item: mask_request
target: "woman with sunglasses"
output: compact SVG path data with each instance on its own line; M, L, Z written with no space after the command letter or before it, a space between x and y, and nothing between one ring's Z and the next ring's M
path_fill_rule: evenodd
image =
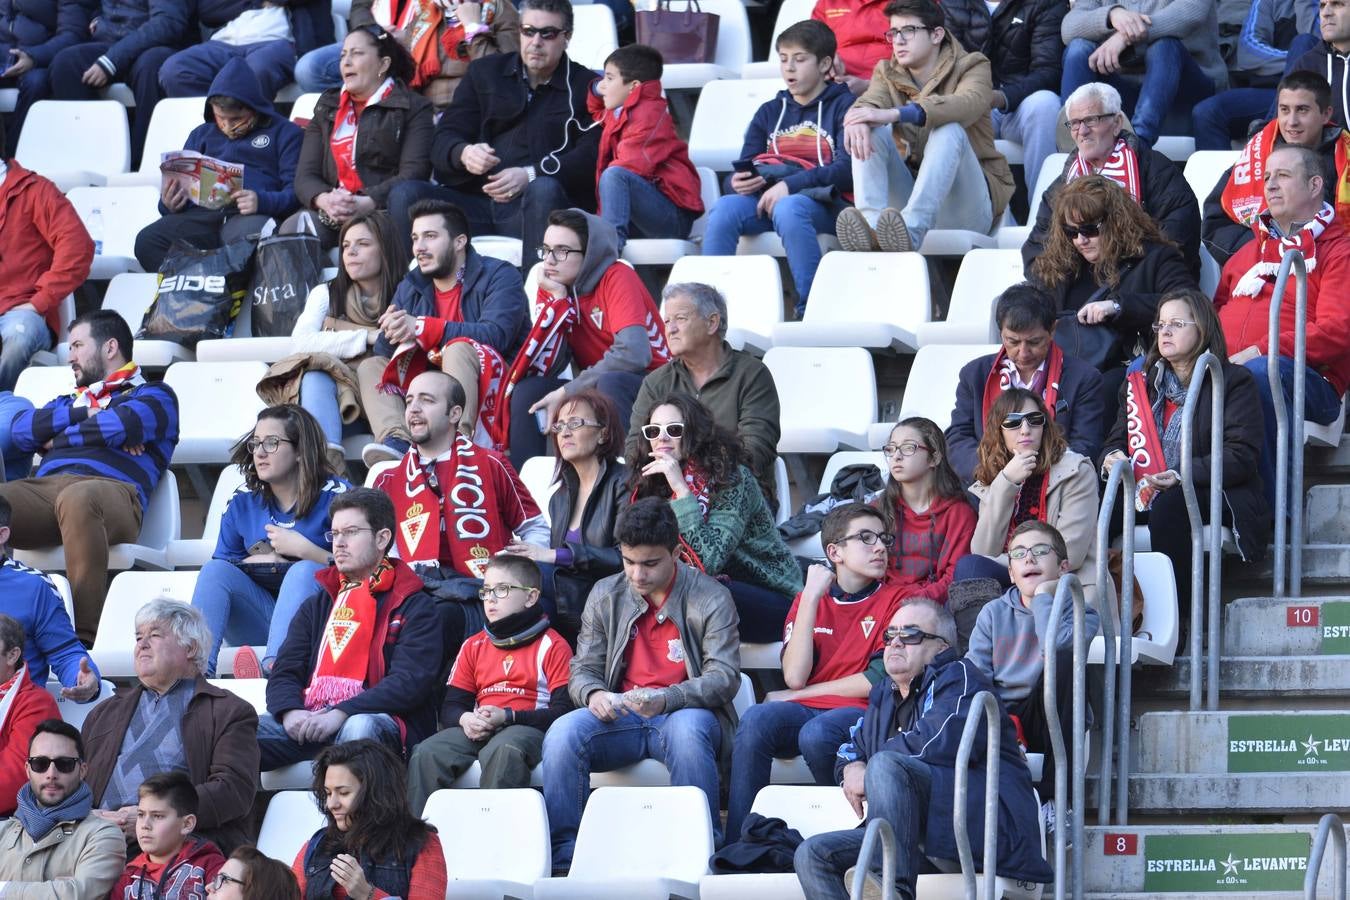
M889 470L885 490L873 500L894 540L890 556L892 569L887 582L901 588L903 597L923 596L944 603L954 574L957 561L969 553L977 517L957 476L948 461L943 433L936 423L921 417L911 417L898 422L882 450Z
M447 885L446 863L436 829L412 814L408 806L406 768L401 757L376 740L363 739L327 746L314 762L313 794L327 821L299 850L292 867L305 900L374 900L379 897L406 900L445 900Z
M776 527L774 518L752 473L741 462L742 450L739 438L714 422L708 410L690 394L675 392L662 399L651 411L642 432L650 453L635 463L630 484L631 500L649 496L668 498L679 522L682 556L686 562L726 582L739 612L741 641L757 643L780 641L789 604L803 585L801 572Z
M245 846L234 851L206 887L208 900L301 900L301 894L294 874L284 863L270 858L252 846Z
M523 542L510 543L502 552L529 557L542 567L546 589L552 571L552 595L541 598L544 608L555 628L574 645L585 601L596 581L623 570L613 531L619 512L627 504L629 469L618 460L625 433L617 427L620 416L611 399L591 387L576 392L565 401L551 427L558 458L554 479L558 486L549 501L550 548Z
M253 430L242 437L232 449L231 463L243 473L244 483L231 498L222 517L215 552L198 575L191 604L201 609L210 629L212 644L207 661L206 677L214 677L218 652L223 639L240 648L235 659L234 677L256 677L269 671L291 620L302 602L315 591L314 576L331 563L331 542L324 536L331 526L328 508L333 498L351 487L330 468L323 434L315 418L300 407L288 404L262 409ZM249 645L265 642L266 648L261 667Z
M1212 303L1200 291L1186 290L1164 294L1153 329L1156 338L1141 368L1132 369L1124 385L1120 413L1104 444L1102 475L1108 477L1110 468L1128 456L1128 448L1137 447L1132 463L1138 488L1137 523L1148 526L1151 549L1165 553L1172 561L1179 600L1185 610L1191 591L1190 527L1180 482L1182 415L1197 359L1208 350L1222 365L1225 385L1224 432L1221 438L1223 461L1223 525L1230 526L1243 561L1260 560L1269 538L1271 515L1258 469L1263 440L1263 416L1258 387L1249 369L1228 363L1227 343ZM1200 388L1193 422L1193 470L1202 518L1209 516L1210 458L1215 446L1210 417L1212 382L1207 379ZM1117 535L1123 526L1120 500L1111 530Z

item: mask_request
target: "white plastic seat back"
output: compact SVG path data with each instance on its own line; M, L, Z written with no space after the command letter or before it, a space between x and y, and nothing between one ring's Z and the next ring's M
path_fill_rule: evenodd
M775 457L774 464L774 473L775 489L778 499L778 506L775 512L775 524L781 524L792 516L791 487L786 462L780 457Z
M773 376L781 402L779 453L804 452L829 453L842 448L863 449L866 445L868 427L876 415L876 380L870 353L859 347L810 348L776 346L765 353L764 362Z
M699 0L699 8L704 12L715 14L719 17L717 42L713 63L666 63L661 81L666 90L701 88L717 79L740 79L742 67L751 62L752 51L749 19L742 0ZM676 17L687 7L676 1L670 5ZM740 121L727 118L727 123ZM675 27L679 27L677 18Z
M767 79L729 80L711 81L702 87L690 128L689 151L691 159L696 166L705 166L719 173L731 172L732 162L740 158L745 129L760 106L785 88L784 81L776 77Z
M613 14L609 7L599 2L572 6L574 26L567 48L567 54L572 60L597 72L602 72L604 61L619 45L616 25Z
M135 644L135 614L147 603L154 599L167 598L187 604L191 603L198 572L155 572L129 571L119 573L113 578L104 602L93 647L91 653L103 676L111 678L128 678L135 675L132 658Z
M43 573L51 581L62 601L67 618L73 623L74 617L73 594L68 580L63 574Z
M679 259L672 267L667 284L690 282L712 285L721 292L728 306L727 340L735 348L763 354L772 346L773 328L784 321L783 290L780 267L775 259L762 255L709 256L691 255Z
M135 240L140 231L160 218L158 189L145 185L104 187L74 187L66 194L91 236L101 232L101 251L94 256L90 278L102 280L123 272L142 270L135 256Z
M257 848L267 856L282 862L290 868L301 849L319 828L324 827L326 819L316 804L315 795L308 791L293 790L276 793L269 802L259 834Z
M1189 135L1160 135L1155 142L1153 149L1175 162L1183 165L1196 151L1196 142L1194 137Z
M115 101L103 100L68 101L40 100L30 108L19 137L15 157L23 166L48 178L64 191L79 185L103 185L108 175L128 172L130 168L130 132L125 108Z
M110 282L101 307L118 312L128 324L133 334L137 333L147 312L157 296L159 277L156 273L127 272L115 275ZM175 342L155 339L136 339L134 348L137 361L143 368L163 369L178 361L191 361L195 352Z
M960 370L969 362L981 356L997 352L999 345L981 344L966 344L954 345L932 344L919 349L910 372L901 406L900 420L917 415L933 420L943 431L949 425L955 402Z
M38 410L59 396L71 394L75 388L74 375L70 366L28 366L19 375L13 393L30 401Z
M1234 166L1239 156L1239 151L1225 150L1205 150L1193 152L1185 162L1183 170L1184 176L1196 198L1202 213L1205 200L1217 185L1219 179L1230 167Z
M1034 227L1045 192L1060 175L1069 157L1068 153L1054 153L1045 158L1033 189L1029 196L1029 202L1028 225Z
M455 883L463 881L503 881L530 886L536 879L548 877L551 871L551 843L546 810L541 792L530 789L464 791L442 788L428 798L422 817L438 829L451 881L450 897L456 896Z
M155 104L147 130L143 152L137 169L129 173L109 176L108 185L147 185L155 188L157 198L162 181L160 167L161 153L183 149L190 132L204 122L205 97L162 98Z
M293 101L290 116L290 120L299 124L298 120L306 122L313 116L317 101L321 93L307 93L299 96Z
M1025 280L1020 250L979 248L970 251L963 259L954 284L945 320L921 324L916 331L920 347L929 344L984 344L1000 340L994 312L998 297L1007 288Z
M773 334L774 345L863 347L911 352L917 347L916 331L921 324L931 320L931 307L927 263L919 253L850 253L841 251L827 254L821 260L802 321L776 325Z
M830 831L851 829L859 825L859 820L842 792L834 787L810 785L771 785L760 788L753 802L751 811L766 817L780 818L806 838Z
M237 489L244 484L244 476L236 466L227 465L222 471L212 494L206 513L201 538L175 540L169 547L169 564L173 567L199 567L211 558L217 543L222 518L229 501Z
M811 18L816 0L783 0L776 17L774 28L768 47L768 55L765 61L749 63L742 67L742 78L772 78L781 76L776 45L779 37L783 31L794 24Z
M590 880L666 878L694 884L707 870L707 861L714 851L712 825L705 795L696 787L684 786L655 788L637 787L603 787L591 793L578 830L570 877Z
M883 480L888 476L888 467L883 452L879 451L845 451L832 454L827 462L818 487L818 493L827 493L834 478L840 470L849 465L860 465L870 463L876 466Z
M1131 662L1169 666L1173 663L1179 638L1179 607L1174 572L1170 559L1161 552L1135 552L1135 578L1143 593L1144 605L1142 622L1132 641ZM1104 659L1104 639L1100 633L1090 642L1088 663L1100 664Z
M223 464L228 461L232 444L254 427L257 415L265 406L256 393L256 385L268 369L261 361L235 362L191 362L177 363L169 368L163 380L182 398L209 398L210 402L180 402L180 439L172 461L174 465L212 463Z
M107 679L100 680L100 693L89 702L81 703L62 696L61 692L63 687L54 677L45 684L46 689L56 702L61 719L77 729L81 729L86 719L96 706L110 698L115 690L115 685Z
M526 459L519 472L520 478L534 499L536 504L547 520L549 500L558 488L559 484L552 479L558 460L551 456L537 456Z

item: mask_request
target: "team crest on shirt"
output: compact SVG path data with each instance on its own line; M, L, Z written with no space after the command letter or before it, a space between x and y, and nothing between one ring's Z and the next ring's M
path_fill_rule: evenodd
M670 662L681 663L685 661L685 656L681 640L677 638L668 640L668 652L667 657Z
M502 667L505 675L508 676L514 664L514 659L512 655L507 655L502 662Z
M868 615L861 620L860 625L866 639L870 639L870 636L876 625L875 617Z
M603 329L603 319L604 315L602 307L596 306L590 310L590 317L596 329Z

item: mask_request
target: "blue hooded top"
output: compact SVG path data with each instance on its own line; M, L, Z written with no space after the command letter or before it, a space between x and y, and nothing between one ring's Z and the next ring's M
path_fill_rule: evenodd
M280 220L296 210L299 204L294 191L294 179L303 138L303 130L276 112L269 100L264 97L255 75L242 58L230 59L212 81L208 96L223 96L236 99L258 113L258 120L253 129L238 139L227 138L216 125L209 101L204 106L205 123L191 131L183 148L244 166L244 187L258 194L258 212Z
M805 105L799 104L787 90L780 91L776 97L760 106L745 133L741 157L750 159L762 156L797 159L811 167L783 178L791 194L817 187L832 187L844 195L853 192L851 159L844 145L844 117L855 99L845 84L830 82L816 99Z

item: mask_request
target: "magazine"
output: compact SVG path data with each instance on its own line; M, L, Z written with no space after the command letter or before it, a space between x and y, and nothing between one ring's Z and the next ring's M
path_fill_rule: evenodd
M162 153L160 167L165 183L176 180L185 190L193 203L211 209L220 209L231 204L231 195L243 188L244 167L189 150L179 150Z

